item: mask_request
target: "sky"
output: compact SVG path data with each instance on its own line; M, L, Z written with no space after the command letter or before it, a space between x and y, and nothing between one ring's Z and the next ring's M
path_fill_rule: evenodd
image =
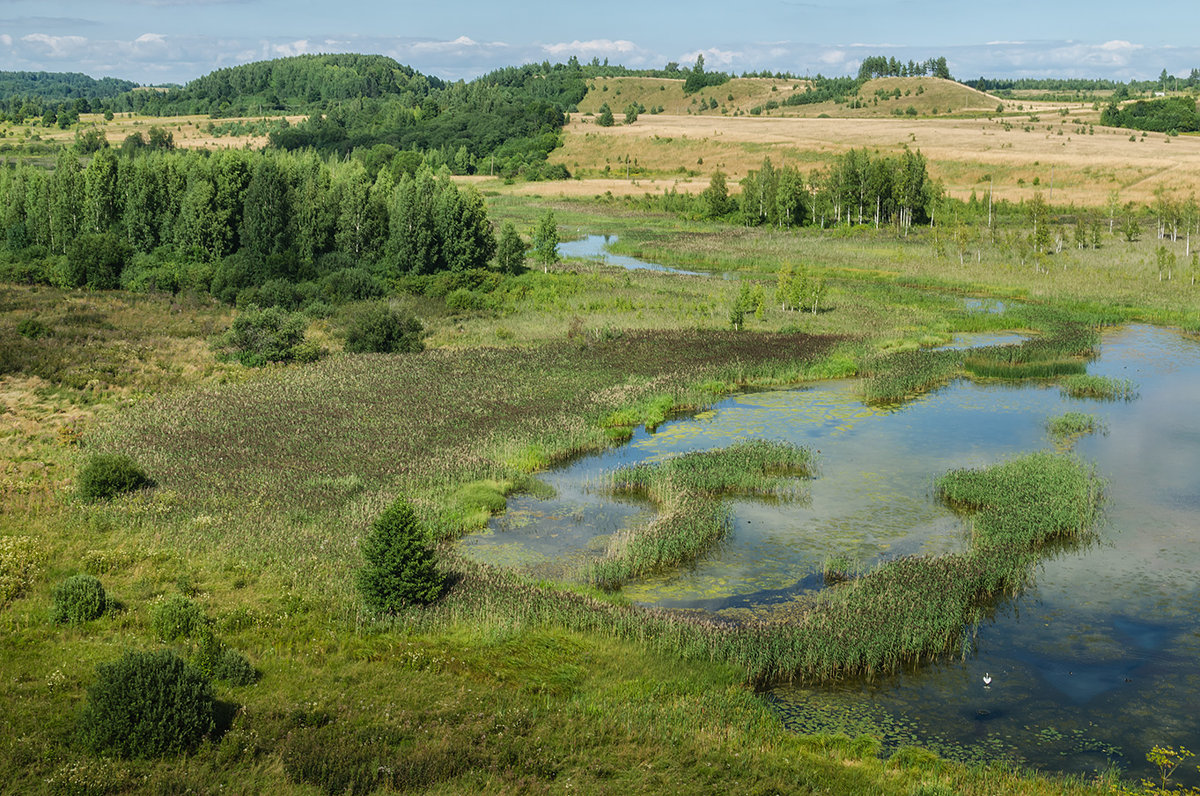
M911 2L763 0L715 1L606 0L600 3L548 2L345 0L316 4L279 0L0 0L0 70L69 71L122 78L145 84L182 83L221 67L301 53L344 52L381 53L427 74L449 79L470 79L496 68L530 62L603 59L630 67L660 67L672 60L687 66L703 53L707 69L736 72L767 70L798 74L853 75L864 56L885 55L905 61L945 56L954 77L1095 77L1122 80L1157 78L1163 70L1183 77L1200 66L1200 4L1194 0L1159 0L1150 7L1109 0L1011 0L989 3L940 0Z

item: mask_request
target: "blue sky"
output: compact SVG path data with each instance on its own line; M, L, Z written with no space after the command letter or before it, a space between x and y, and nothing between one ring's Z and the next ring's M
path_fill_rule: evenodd
M738 72L763 69L830 75L853 74L863 56L884 54L906 61L945 55L955 77L1078 76L1126 80L1158 77L1162 69L1181 76L1200 66L1200 2L1171 0L1146 6L1108 1L1009 0L997 3L774 0L666 2L614 0L599 3L467 1L463 2L347 0L316 4L261 0L0 0L0 70L82 71L95 77L112 76L148 83L185 81L221 67L297 53L350 51L386 54L423 72L452 79L473 77L497 67L534 61L597 57L634 67L658 67L671 60L690 65L701 52L710 68Z

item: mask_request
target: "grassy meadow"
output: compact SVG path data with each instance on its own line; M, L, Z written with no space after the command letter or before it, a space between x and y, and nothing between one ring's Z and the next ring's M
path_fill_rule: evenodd
M496 184L490 215L527 233L546 209L554 210L563 234L616 233L616 250L671 265L733 274L733 278L665 274L573 260L507 279L473 310L451 310L440 300L406 295L393 299L425 323L427 350L419 354L345 355L341 316L311 320L308 333L329 353L317 363L252 369L218 361L208 341L229 326L234 310L197 297L0 285L0 629L1 780L19 792L252 791L331 793L384 791L562 793L1128 793L1112 776L1084 780L1039 776L1003 765L965 766L910 748L880 760L874 739L789 734L752 687L773 678L884 672L954 650L961 629L1027 582L1042 547L1089 531L1098 487L1086 464L1049 454L946 477L938 494L971 517L973 550L955 558L899 561L840 583L798 617L760 617L736 629L645 610L587 584L541 583L455 558L447 542L502 508L506 493L537 489L536 472L740 389L862 374L890 401L966 371L978 378L1055 377L1085 360L1094 324L1138 320L1200 329L1200 304L1185 268L1165 279L1151 234L1132 244L1106 232L1101 247L1028 257L1007 237L921 228L902 238L887 230L786 231L683 220L615 199L523 198ZM196 603L222 642L245 655L261 675L253 685L219 684L220 730L192 756L155 760L111 760L80 752L73 726L97 667L128 649L157 649L156 608L181 594ZM440 547L450 585L436 604L383 622L364 612L352 587L360 540L374 517L398 495L409 497ZM775 475L804 473L806 459L795 451L762 464L761 477L743 483L708 458L678 465L661 503L736 490L776 492ZM76 472L93 452L128 452L158 485L105 503L83 503L74 495ZM52 588L74 572L98 576L112 598L104 616L73 627L51 624ZM613 553L650 569L701 554L722 517L713 499L679 507L695 543ZM1039 335L1021 360L997 351L976 362L923 350L961 333L1004 329ZM784 310L771 298L778 269L796 263L828 279L829 292L816 313ZM728 324L742 281L758 285L766 298L737 333ZM672 151L661 163L712 156L640 136L642 120L605 134ZM977 119L918 122L987 135L1051 139ZM900 600L920 632L900 639L878 632ZM824 124L835 120L686 118L690 124ZM965 295L1018 302L1001 313L972 312ZM754 168L774 144L731 143ZM167 642L186 657L199 654L199 638ZM556 157L605 157L573 149L574 130ZM1066 316L1086 330L1071 338L1058 323ZM898 146L908 134L897 127L880 132ZM1165 144L1124 140L1133 153ZM953 594L943 605L908 597ZM1194 143L1179 138L1168 146L1189 154ZM1105 169L1138 169L1119 158Z

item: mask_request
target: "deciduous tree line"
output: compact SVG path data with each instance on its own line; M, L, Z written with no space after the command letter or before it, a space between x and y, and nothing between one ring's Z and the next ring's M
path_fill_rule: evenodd
M462 189L424 166L412 175L381 168L373 178L359 160L324 159L313 153L227 151L216 154L161 152L127 158L103 148L85 163L72 153L62 152L53 171L26 165L0 170L0 242L13 260L50 262L48 278L68 284L110 288L129 281L131 265L154 276L164 264L200 264L201 287L228 298L232 291L277 279L300 282L348 269L365 268L380 279L486 267L496 251L496 241L482 198L471 188Z

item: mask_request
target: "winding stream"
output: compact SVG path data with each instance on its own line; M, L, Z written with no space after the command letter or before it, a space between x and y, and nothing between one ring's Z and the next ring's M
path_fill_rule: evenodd
M653 435L639 429L630 443L544 475L557 494L548 501L517 495L485 531L462 540L465 554L546 576L567 577L601 554L610 534L649 515L645 504L615 500L588 486L623 464L722 446L747 437L785 439L820 451L818 477L806 483L802 498L785 502L734 501L734 528L721 547L692 567L629 584L623 592L642 604L720 612L770 604L822 586L821 567L830 556L845 556L864 569L892 556L960 550L967 542L964 523L932 496L933 480L953 467L980 467L1023 452L1055 446L1044 427L1046 419L1070 410L1096 414L1108 430L1078 440L1074 450L1106 479L1105 518L1098 543L1047 557L1035 574L1035 583L980 627L969 654L890 676L814 687L778 686L765 693L791 728L806 732L882 733L886 749L913 742L963 760L1001 757L1055 771L1090 772L1115 763L1132 776L1150 776L1144 754L1154 745L1200 747L1200 566L1200 344L1163 328L1135 326L1107 332L1089 372L1134 379L1141 395L1130 403L1067 399L1047 384L980 384L962 380L897 408L866 407L857 401L850 381L733 396L699 415L666 423ZM1196 784L1194 764L1180 768L1176 781Z

